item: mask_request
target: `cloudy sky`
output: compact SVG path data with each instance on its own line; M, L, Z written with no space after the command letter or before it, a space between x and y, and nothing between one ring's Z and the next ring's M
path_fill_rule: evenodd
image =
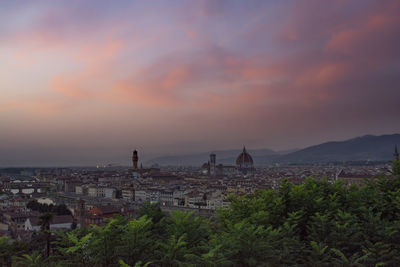
M250 148L268 148L280 150L302 147L330 140L342 140L365 134L383 134L400 132L400 0L266 1L171 0L157 1L81 1L76 0L54 1L15 1L0 1L0 166L35 165L82 165L103 162L128 163L132 149L137 148L144 159L160 155L199 152L221 149L241 148L243 144Z

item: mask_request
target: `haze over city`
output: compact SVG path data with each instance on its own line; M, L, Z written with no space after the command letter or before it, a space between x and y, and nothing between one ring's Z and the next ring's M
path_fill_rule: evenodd
M0 76L0 166L46 166L95 164L99 162L129 163L132 150L138 148L143 159L166 155L228 149L265 148L284 150L303 147L333 140L343 140L367 134L386 134L399 133L400 91L400 2L395 0L375 1L364 0L346 1L262 1L1 1L0 6Z

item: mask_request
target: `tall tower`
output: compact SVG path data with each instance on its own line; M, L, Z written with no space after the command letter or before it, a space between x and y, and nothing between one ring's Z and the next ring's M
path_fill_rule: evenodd
M394 161L398 161L399 159L399 155L397 145L395 145L395 148L393 156L394 156Z
M215 177L216 173L216 156L213 152L211 155L210 153L210 176Z
M132 159L133 165L133 169L136 170L138 169L138 154L137 150L134 150L133 152Z

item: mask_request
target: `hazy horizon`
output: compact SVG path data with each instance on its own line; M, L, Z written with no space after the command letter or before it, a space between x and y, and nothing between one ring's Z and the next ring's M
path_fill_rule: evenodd
M94 161L90 156L86 158L81 158L80 163L72 157L63 161L58 162L45 161L49 163L31 163L7 165L0 165L0 168L5 168L44 167L92 167L110 164L117 166L126 167L132 165L131 157L134 149L130 150L124 150L118 155L114 156L114 158L108 158L97 161ZM236 150L240 152L244 146L236 148L215 149L205 150L196 150L189 152L184 152L180 153L176 151L171 151L170 153L158 154L149 154L148 151L135 148L139 154L139 164L143 164L147 167L155 163L149 163L149 161L164 157L175 156L188 156L209 153L217 153L217 157L220 159L225 159L224 157L220 158L218 152L225 151L231 151ZM356 138L367 136L372 134L364 134L366 135L357 136L340 140L329 140L319 143L311 144L310 146L281 150L276 150L266 147L255 148L246 146L246 149L254 156L252 152L259 150L270 150L276 153L285 153L297 151L310 147L330 142L338 142L350 140ZM400 133L392 133L394 134L372 135L375 136L384 136L396 134L400 134ZM203 158L206 162L207 157ZM77 155L82 157L82 154Z
M132 150L139 149L143 160L165 155L203 152L215 150L240 149L245 145L250 149L268 148L278 151L304 147L334 140L344 140L368 134L378 135L400 133L399 115L400 111L400 2L394 0L310 1L174 1L56 1L5 1L0 3L0 166L45 166L92 165L100 163L129 164Z

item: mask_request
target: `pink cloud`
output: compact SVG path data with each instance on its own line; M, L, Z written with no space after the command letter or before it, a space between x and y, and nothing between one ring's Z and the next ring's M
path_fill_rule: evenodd
M108 75L112 75L112 68L109 64L118 57L124 46L123 42L119 40L109 40L106 42L87 45L82 47L75 58L83 63L83 68L71 73L60 74L52 78L50 82L50 91L52 91L73 99L85 99L92 98L94 99L102 96L104 88L100 87L102 83L107 83Z
M386 1L385 3L381 2L382 3L378 8L374 6L365 14L357 19L353 26L334 32L325 47L326 51L331 52L337 52L351 54L367 51L371 53L373 52L372 56L380 56L384 49L386 49L388 42L394 41L393 36L400 32L397 27L400 23L400 18L398 14L400 10L400 5L392 1Z
M52 90L63 95L64 96L71 98L78 99L85 99L89 97L90 97L90 93L82 88L81 87L82 85L80 79L83 79L81 78L75 78L75 80L66 77L61 75L54 77L51 82L51 86Z
M123 112L106 112L115 116L115 125L142 115L149 124L161 124L171 132L190 133L189 138L214 138L224 140L223 136L228 136L233 140L251 136L258 140L286 135L298 138L297 134L309 135L344 127L352 128L354 123L365 126L372 121L383 121L388 115L379 110L398 111L398 104L394 103L398 95L398 81L399 9L392 1L353 4L347 1L331 2L311 1L285 5L274 24L268 22L264 8L258 13L254 11L239 23L228 18L227 6L221 5L211 6L186 25L175 25L172 19L167 26L156 18L151 22L159 28L144 30L139 34L135 31L124 33L130 24L110 25L102 31L66 34L57 35L52 27L42 29L31 36L20 36L12 42L23 43L24 38L28 39L27 52L38 47L42 50L68 54L78 67L51 76L46 97L35 97L3 105L3 110L22 109L45 114L65 113L94 103L99 109L118 106ZM148 127L144 131L154 132L157 127ZM154 113L150 116L145 111L150 110ZM211 128L218 133L208 133ZM140 111L129 113L134 108ZM113 30L121 26L124 30ZM23 59L27 53L19 54ZM208 25L216 25L211 30Z

